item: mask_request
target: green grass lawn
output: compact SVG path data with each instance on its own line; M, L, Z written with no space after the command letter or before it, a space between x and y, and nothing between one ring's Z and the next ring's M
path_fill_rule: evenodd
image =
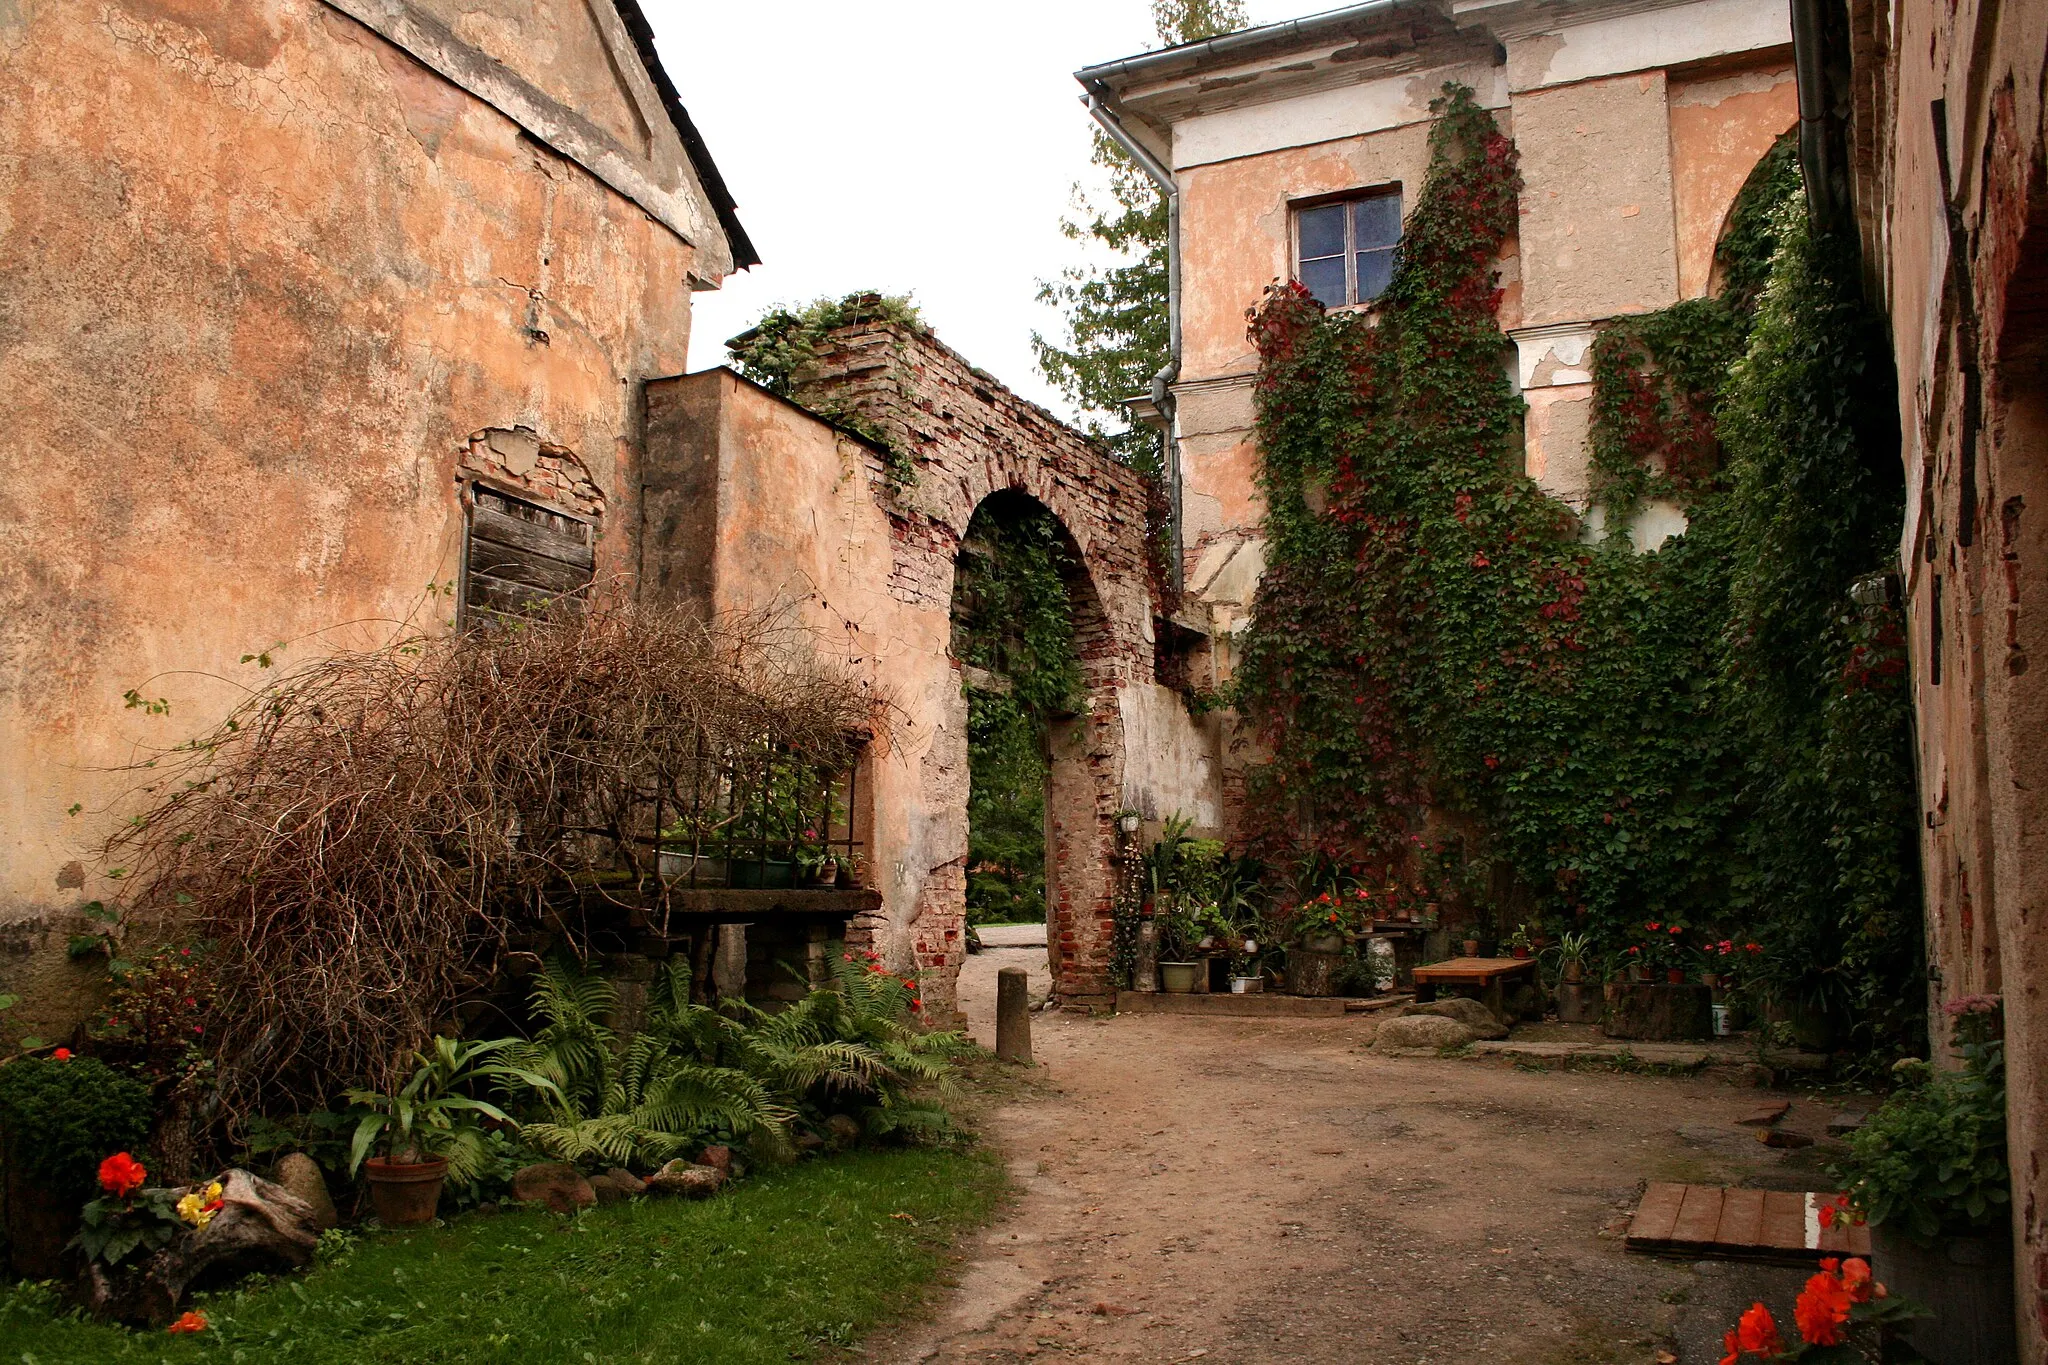
M925 1150L858 1152L764 1172L710 1201L643 1200L564 1217L528 1212L466 1217L444 1228L367 1235L341 1256L306 1273L202 1298L211 1329L194 1337L128 1331L56 1314L46 1292L31 1286L0 1290L0 1365L64 1365L114 1361L465 1362L584 1365L641 1362L741 1365L809 1358L822 1347L851 1344L872 1326L913 1307L936 1282L954 1236L991 1216L1006 1189L1001 1165L984 1153Z

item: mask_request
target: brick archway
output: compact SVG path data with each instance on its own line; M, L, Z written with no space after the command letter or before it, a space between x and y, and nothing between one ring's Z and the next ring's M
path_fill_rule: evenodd
M1154 677L1153 594L1145 534L1146 482L1037 406L1018 397L925 331L879 321L850 325L831 334L796 396L814 411L851 414L885 438L869 463L868 476L891 521L893 597L920 608L950 612L955 558L975 510L993 493L1018 492L1045 506L1064 528L1086 580L1075 595L1076 639L1087 689L1084 713L1055 725L1048 797L1048 936L1056 992L1066 1002L1101 1006L1114 998L1109 966L1117 869L1115 818L1122 803L1126 753L1121 691ZM965 695L945 741L957 749L931 765L926 800L960 807L958 857L931 869L918 899L912 938L918 966L952 981L962 959L965 885Z

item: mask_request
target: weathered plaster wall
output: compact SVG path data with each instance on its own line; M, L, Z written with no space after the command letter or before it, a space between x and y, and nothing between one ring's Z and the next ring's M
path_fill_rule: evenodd
M2024 1362L2048 1365L2048 773L2048 615L2048 224L2048 8L1907 0L1891 13L1852 7L1862 159L1856 168L1866 248L1883 286L1898 369L1908 512L1902 547L1917 712L1932 1029L1946 1038L1942 1002L1981 991L2003 994L2007 1035L2016 1302ZM1930 107L1943 101L1951 178L1945 186ZM1945 206L1957 205L1960 232L1952 237Z
M1107 1001L1115 816L1133 794L1170 810L1214 807L1213 765L1203 766L1203 737L1173 694L1155 685L1142 480L925 333L876 323L838 331L797 393L818 406L854 411L887 435L889 450L851 437L724 370L649 385L649 583L726 611L784 603L809 628L816 649L856 670L891 707L891 738L869 754L864 816L885 908L864 925L894 969L921 971L934 1007L950 1009L963 946L968 777L965 700L959 666L949 655L954 558L974 510L991 494L1012 489L1043 503L1067 530L1084 571L1075 588L1077 642L1088 690L1084 714L1053 726L1048 809L1049 930L1056 983L1063 1000L1094 1004ZM916 471L906 485L892 476L892 448Z
M1678 298L1671 165L1664 72L1653 71L1516 94L1513 101L1514 133L1524 178L1519 231L1523 265L1522 324L1533 327L1659 309Z
M674 232L480 102L318 0L20 0L0 7L0 383L10 411L0 439L0 768L0 986L27 994L30 1025L59 1026L86 974L62 962L77 905L112 889L88 856L129 782L104 770L202 730L257 673L240 656L285 640L281 662L447 621L462 518L455 475L476 431L522 426L578 457L607 501L599 573L631 572L636 563L638 378L681 366L689 333L686 277L702 263ZM169 700L168 717L123 708L128 688Z
M1738 193L1760 159L1780 137L1795 127L1798 115L1796 87L1790 65L1775 63L1731 73L1719 70L1695 77L1672 77L1668 91L1679 296L1696 299L1712 292L1714 252Z

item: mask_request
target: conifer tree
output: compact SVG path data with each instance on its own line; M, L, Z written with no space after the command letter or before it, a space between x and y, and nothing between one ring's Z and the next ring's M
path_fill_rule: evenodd
M1098 128L1094 133L1091 161L1109 172L1109 204L1092 201L1077 184L1074 191L1076 215L1062 220L1061 229L1068 238L1104 252L1108 259L1068 268L1057 281L1041 281L1039 300L1061 306L1066 313L1066 346L1033 333L1041 373L1083 411L1085 430L1107 444L1125 462L1151 470L1158 462L1157 437L1148 430L1133 428L1119 401L1146 392L1151 380L1168 361L1166 206L1156 186L1120 147ZM1243 0L1152 0L1151 10L1159 42L1166 46L1197 41L1246 26Z

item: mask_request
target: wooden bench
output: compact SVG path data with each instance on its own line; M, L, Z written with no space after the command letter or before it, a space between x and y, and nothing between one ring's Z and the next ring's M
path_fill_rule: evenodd
M1442 962L1414 967L1412 976L1418 1001L1434 1000L1438 986L1472 988L1495 1017L1505 1023L1508 1018L1504 1002L1506 983L1526 974L1533 983L1537 965L1535 959L1461 957Z

